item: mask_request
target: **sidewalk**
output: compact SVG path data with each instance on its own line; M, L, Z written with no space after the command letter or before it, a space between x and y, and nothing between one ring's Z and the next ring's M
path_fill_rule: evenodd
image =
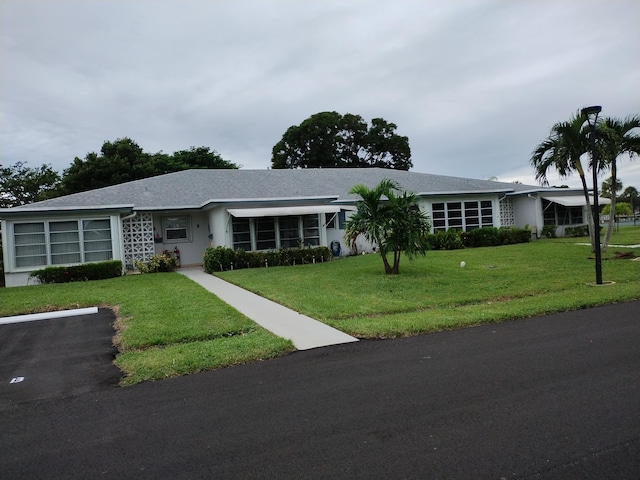
M359 341L357 339L338 330L262 297L195 268L186 268L178 271L202 286L225 302L253 320L264 328L281 337L291 339L298 350L303 350L332 345Z

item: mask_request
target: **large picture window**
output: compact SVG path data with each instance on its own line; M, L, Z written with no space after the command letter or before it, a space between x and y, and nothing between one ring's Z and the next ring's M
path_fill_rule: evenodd
M470 231L482 227L493 226L493 211L492 202L489 200L476 201L476 200L471 201L441 202L432 204L432 221L434 231L459 230Z
M297 248L301 246L320 246L320 219L318 213L309 215L276 217L240 218L232 217L232 241L234 249L242 249L246 251L259 250L269 250L281 248Z
M96 219L86 220L53 220L49 221L16 223L13 226L13 237L16 268L40 267L50 265L66 265L109 260L113 256L112 251L111 228L109 219Z
M582 206L566 206L543 199L543 220L545 225L571 225L582 224L584 223Z

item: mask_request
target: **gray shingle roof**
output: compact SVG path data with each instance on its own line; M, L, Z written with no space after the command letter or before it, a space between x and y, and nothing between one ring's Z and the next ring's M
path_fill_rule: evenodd
M331 196L341 202L353 201L354 197L347 192L356 184L364 184L371 188L384 179L393 179L403 188L419 194L432 194L510 192L541 190L540 187L490 181L377 168L343 168L339 169L259 170L216 170L196 169L177 172L56 198L21 207L20 210L92 207L101 208L117 205L130 205L140 210L151 209L199 208L210 202L227 202L237 200L258 200L324 197Z

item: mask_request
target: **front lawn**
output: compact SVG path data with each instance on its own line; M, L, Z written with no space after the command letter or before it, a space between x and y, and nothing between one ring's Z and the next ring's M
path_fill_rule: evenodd
M412 262L404 258L399 276L385 275L379 255L350 257L323 264L225 272L218 276L351 334L363 338L382 338L409 335L514 318L519 318L640 298L640 262L616 258L616 252L633 252L640 257L640 250L611 247L603 256L603 278L607 281L615 281L614 285L594 287L587 285L595 280L595 267L589 247L575 244L585 239L552 239L517 245L446 251L432 251ZM625 240L640 237L640 227L621 229ZM611 243L618 244L621 238L615 234ZM467 264L464 268L460 267L461 260Z
M98 306L114 308L118 312L117 333L114 340L120 351L115 363L125 373L122 384L130 384L275 357L293 351L293 344L270 333L189 279L177 273L160 273L149 275L135 275L106 280L77 283L42 285L0 289L0 316L5 316L81 307Z

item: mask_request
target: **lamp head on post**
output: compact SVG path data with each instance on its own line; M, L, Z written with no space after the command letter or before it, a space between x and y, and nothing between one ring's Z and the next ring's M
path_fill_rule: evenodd
M602 106L589 106L591 107L586 107L581 110L581 114L585 117L591 128L595 127L598 115L602 110Z

